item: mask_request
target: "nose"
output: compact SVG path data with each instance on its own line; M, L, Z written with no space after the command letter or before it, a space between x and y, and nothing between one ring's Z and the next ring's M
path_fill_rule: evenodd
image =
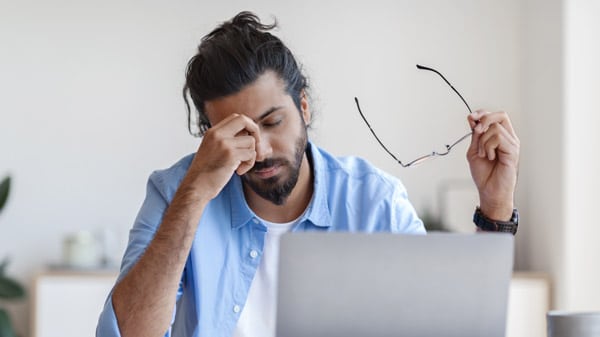
M256 161L259 162L263 161L271 156L272 152L272 148L268 139L268 137L263 136L262 135L260 140L256 145Z

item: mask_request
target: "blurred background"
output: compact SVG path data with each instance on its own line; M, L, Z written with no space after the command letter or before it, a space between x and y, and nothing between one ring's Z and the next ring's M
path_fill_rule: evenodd
M450 155L413 168L400 168L378 145L356 111L354 96L360 97L362 109L381 138L401 160L408 161L451 142L468 132L466 107L436 74L415 69L417 63L436 68L461 92L472 108L508 111L522 145L517 204L522 218L516 241L515 270L541 272L551 281L551 306L562 310L600 310L600 238L596 191L600 190L599 134L600 76L600 2L596 0L538 0L306 1L296 2L267 0L203 2L199 1L134 1L0 0L0 178L12 176L10 196L0 216L0 258L11 256L6 272L30 290L24 301L0 302L9 312L20 336L33 336L35 281L48 270L80 266L110 271L118 264L127 240L128 231L144 197L147 177L154 170L168 167L181 157L195 151L200 141L187 133L185 106L181 96L185 67L203 35L242 10L253 10L268 24L276 17L281 27L275 32L288 44L309 76L314 117L310 139L336 155L360 155L404 181L414 206L433 223L441 222L446 230L466 232L474 230L470 219L478 200L465 157L468 141L456 147ZM96 245L93 256L78 262L73 256L87 250L91 241Z

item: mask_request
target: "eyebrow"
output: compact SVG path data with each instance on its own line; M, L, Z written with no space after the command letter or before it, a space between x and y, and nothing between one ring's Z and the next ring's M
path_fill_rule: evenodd
M255 123L265 118L274 112L284 107L282 106L276 106L270 108L259 116L258 118L254 119L254 121Z

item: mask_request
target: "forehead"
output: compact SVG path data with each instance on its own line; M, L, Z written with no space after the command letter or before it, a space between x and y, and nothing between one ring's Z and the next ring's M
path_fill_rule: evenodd
M285 83L277 74L271 71L267 71L237 93L205 102L205 112L212 125L214 125L228 116L234 113L243 114L254 120L258 118L265 112L274 107L284 107L293 106L293 100L285 90Z

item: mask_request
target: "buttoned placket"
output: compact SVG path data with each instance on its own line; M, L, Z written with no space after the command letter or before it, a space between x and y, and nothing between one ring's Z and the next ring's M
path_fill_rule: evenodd
M256 273L260 260L259 258L261 254L260 252L261 248L254 246L259 243L254 239L254 235L258 235L257 231L258 232L263 232L258 228L262 225L259 219L254 216L247 225L251 227L247 229L251 231L251 236L250 245L249 249L242 255L243 257L241 261L245 266L245 268L251 268L255 274ZM244 291L245 295L244 299L241 298L241 293L239 288L233 292L239 295L234 296L234 303L232 303L232 312L236 317L236 321L241 314L244 305L243 300L247 299L249 289L251 285L248 285L248 289Z

